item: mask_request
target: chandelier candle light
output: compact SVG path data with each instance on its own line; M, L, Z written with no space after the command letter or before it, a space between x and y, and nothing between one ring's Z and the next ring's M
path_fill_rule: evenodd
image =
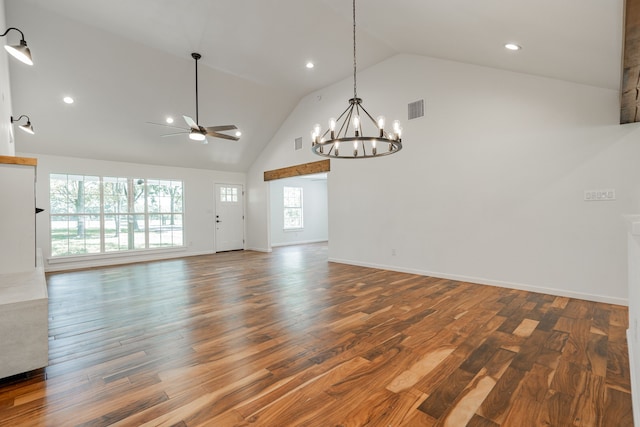
M354 93L353 98L349 99L349 106L337 119L333 118L329 119L329 128L323 133L320 125L316 124L311 132L312 148L314 153L324 157L349 159L378 157L393 154L402 149L402 129L398 120L393 121L391 132L385 131L385 119L382 115L376 119L364 108L362 99L357 96L356 76L357 72L356 55L356 33L355 0L353 0L353 67ZM362 128L365 123L374 128L373 136L365 136Z

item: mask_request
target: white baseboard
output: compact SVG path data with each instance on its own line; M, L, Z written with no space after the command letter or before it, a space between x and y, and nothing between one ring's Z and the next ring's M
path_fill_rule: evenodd
M534 285L530 285L489 279L477 277L473 277L414 269L403 268L395 266L381 265L329 257L329 261L339 263L373 268L439 278L459 281L491 286L548 294L557 296L573 298L619 305L628 306L628 299L600 295L569 291L562 289L542 287Z
M253 247L249 247L245 249L247 250L251 250L252 251L268 253L272 252L271 248L263 248Z
M628 345L629 359L631 382L631 391L633 411L634 423L636 425L640 425L640 388L639 390L640 384L637 383L638 375L640 367L635 364L636 356L635 358L636 351L640 351L640 349L634 348L634 342L631 329L627 329L627 341Z
M327 242L327 240L325 239L316 239L318 240L313 240L297 241L293 242L277 243L272 243L271 247L276 247L291 246L298 245L311 244L316 243Z

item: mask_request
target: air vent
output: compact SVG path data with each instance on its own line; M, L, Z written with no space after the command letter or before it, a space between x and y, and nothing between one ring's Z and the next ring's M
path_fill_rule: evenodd
M295 150L298 150L302 149L302 137L299 137L295 139L295 146L294 144Z
M418 100L420 101L413 102L408 104L408 119L410 120L424 116L424 100Z

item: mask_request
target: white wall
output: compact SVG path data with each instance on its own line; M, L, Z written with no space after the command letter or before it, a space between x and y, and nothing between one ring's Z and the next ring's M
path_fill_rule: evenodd
M9 68L8 62L9 56L5 49L0 49L0 155L11 156L15 156L15 146L13 138L13 131L10 120L12 115L10 83ZM0 0L0 34L8 28L5 17L5 0ZM11 45L15 39L14 39L19 33L15 31L11 31L8 35L2 38L2 46L6 44L6 38L11 36Z
M277 246L328 241L328 217L327 194L327 179L318 180L303 178L289 178L270 181L270 211L271 247ZM304 230L284 231L284 224L283 189L286 186L303 188L303 204Z
M36 266L35 230L34 182L36 170L35 166L7 164L0 163L0 199L2 207L0 217L0 267L0 275L16 273L33 272Z
M329 187L329 257L336 261L623 304L627 304L626 231L622 215L640 211L640 125L618 125L619 104L617 91L424 57L400 54L358 74L359 94L371 114L385 114L389 121L398 118L404 122L403 151L394 156L366 161L332 160ZM249 247L269 248L266 203L267 187L262 179L263 171L316 160L308 148L310 126L342 111L346 107L353 81L348 79L303 98L248 173ZM617 200L608 202L584 202L584 189L616 189ZM407 103L424 98L426 117L407 122ZM298 136L305 137L305 150L293 151L292 142Z
M629 361L631 372L632 395L636 396L640 395L640 215L634 215L629 218L629 229L628 244L629 256L628 260L629 268L629 327L627 331L627 339L629 351ZM640 421L640 399L636 398L633 402L634 412L634 418L637 425Z
M155 259L186 256L211 253L215 252L214 228L214 183L245 184L245 174L238 173L137 164L31 154L21 154L27 157L34 157L38 159L36 192L36 206L47 210L36 216L36 243L42 250L45 263L45 270L49 271L132 262ZM184 184L184 230L185 248L180 250L154 251L145 251L135 254L111 254L99 256L72 257L69 262L50 262L49 225L49 177L50 173L65 173L107 176L136 177L183 180Z

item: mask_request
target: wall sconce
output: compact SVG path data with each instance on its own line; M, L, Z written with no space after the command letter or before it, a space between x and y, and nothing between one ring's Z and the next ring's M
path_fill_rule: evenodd
M17 28L11 27L6 30L0 37L6 36L9 31L14 30L20 32L21 36L20 44L12 46L8 44L4 46L7 52L22 62L28 65L33 65L33 63L30 50L27 46L24 36L23 32Z
M11 119L11 123L17 122L21 120L22 118L26 118L27 119L27 123L19 126L20 129L28 133L33 135L35 133L29 117L25 115L22 115L16 119L15 120L12 116Z

